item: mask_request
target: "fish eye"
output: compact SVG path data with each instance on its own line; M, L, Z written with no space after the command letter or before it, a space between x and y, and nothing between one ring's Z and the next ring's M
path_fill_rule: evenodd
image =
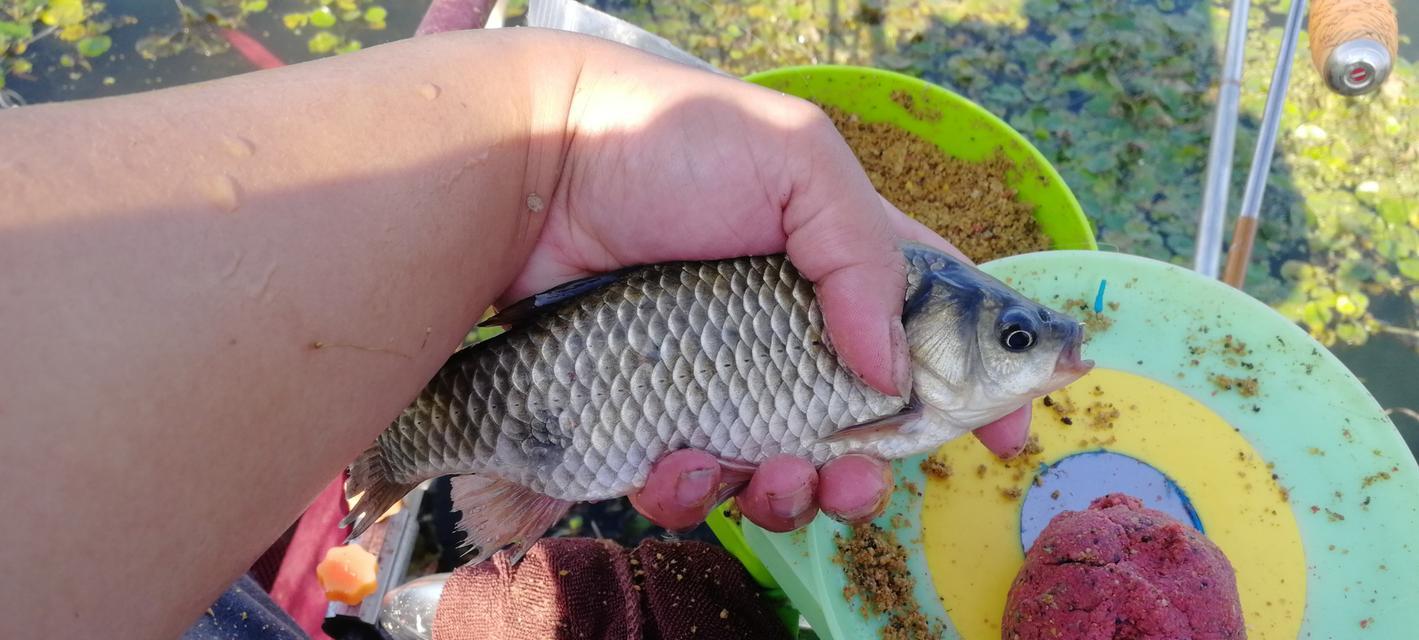
M1035 322L1031 315L1022 311L1012 310L1002 315L999 339L1001 346L1008 351L1015 352L1022 352L1031 349L1037 341L1037 336Z

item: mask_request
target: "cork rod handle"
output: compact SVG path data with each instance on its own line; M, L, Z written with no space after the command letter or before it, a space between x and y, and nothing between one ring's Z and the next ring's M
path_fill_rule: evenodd
M1309 18L1310 45L1313 65L1336 92L1353 95L1368 92L1383 82L1397 53L1399 34L1396 14L1390 0L1313 0ZM1372 44L1370 56L1387 54L1387 58L1377 64L1371 56L1367 65L1358 63L1362 54L1343 51L1336 57L1337 48L1356 46L1364 39L1379 44L1378 51Z

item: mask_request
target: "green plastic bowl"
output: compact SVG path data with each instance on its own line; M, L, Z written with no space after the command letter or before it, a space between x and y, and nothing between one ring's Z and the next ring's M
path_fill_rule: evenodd
M854 114L868 123L887 122L936 144L946 154L965 161L983 161L1000 150L1020 169L1007 183L1018 192L1020 199L1036 206L1036 218L1044 233L1053 240L1052 249L1097 250L1094 232L1081 206L1060 175L1036 148L1004 121L964 97L932 83L895 72L856 66L817 65L780 68L748 76L747 81ZM910 111L892 98L898 91L910 97L914 106Z
M1021 200L1035 205L1035 217L1043 232L1052 239L1052 249L1078 249L1097 250L1094 231L1073 193L1043 155L1007 123L964 97L932 83L898 73L865 67L833 65L789 66L747 76L745 80L856 115L865 123L888 122L936 144L944 153L965 161L982 161L1001 151L1013 161L1019 171L1008 177L1008 184L1017 191ZM782 616L791 627L797 627L798 612L793 609L772 573L751 549L739 524L723 516L723 508L714 510L707 522L725 548L737 557L770 597L780 603ZM899 92L911 97L912 109L908 110L894 98ZM810 619L821 617L809 612Z

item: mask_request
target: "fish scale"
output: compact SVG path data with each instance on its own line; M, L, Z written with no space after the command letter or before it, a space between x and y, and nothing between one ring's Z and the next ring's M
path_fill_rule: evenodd
M469 358L437 375L423 396L379 438L392 479L399 482L453 473L481 472L514 481L542 494L566 500L597 500L626 494L645 478L654 459L673 449L694 445L724 458L755 462L780 452L823 458L832 448L810 446L814 441L841 428L898 410L904 401L873 390L846 371L823 342L823 323L810 285L780 256L648 269L572 303L557 314L538 317L521 331L492 338L483 357Z
M452 474L453 502L472 543L487 553L514 543L518 556L573 503L627 496L643 485L655 461L669 452L691 446L724 460L756 465L778 454L796 455L818 465L853 451L890 459L930 450L1080 376L1087 367L1077 356L1083 333L1078 323L1024 298L972 266L933 249L908 248L905 323L912 359L912 401L876 391L846 368L831 349L812 284L783 255L647 265L570 283L510 306L489 322L511 325L507 332L455 353L401 414L350 467L347 496L359 501L344 522L356 536L420 481Z

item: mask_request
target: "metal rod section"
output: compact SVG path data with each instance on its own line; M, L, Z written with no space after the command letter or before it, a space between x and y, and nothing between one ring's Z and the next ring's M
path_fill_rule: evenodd
M1203 200L1196 245L1194 269L1208 277L1218 277L1232 161L1239 108L1239 99L1250 0L1234 0L1232 4L1220 90L1209 154Z
M1289 85L1302 19L1306 12L1307 0L1293 0L1289 12L1261 123L1260 131L1245 188L1237 227L1234 231L1232 245L1223 279L1232 286L1241 288L1250 258L1253 238L1257 224L1242 224L1242 219L1258 219L1273 158L1278 129Z

